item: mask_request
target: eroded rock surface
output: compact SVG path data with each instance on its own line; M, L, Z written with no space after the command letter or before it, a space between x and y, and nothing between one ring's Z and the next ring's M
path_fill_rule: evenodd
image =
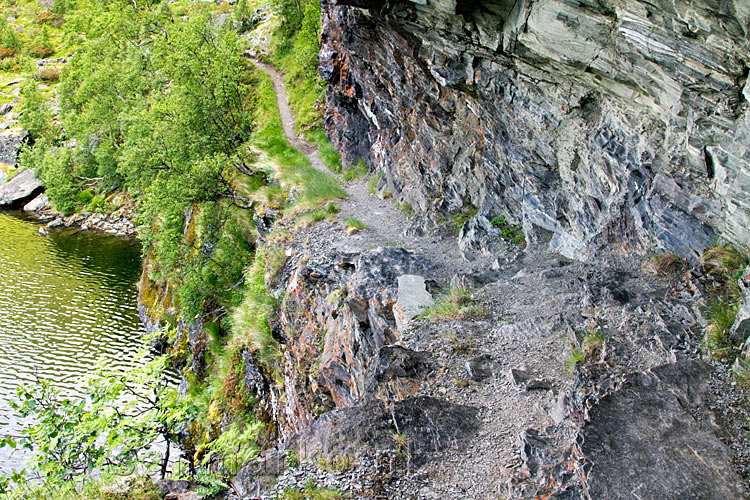
M324 0L320 73L328 83L326 131L350 164L361 158L386 175L379 189L438 219L475 207L484 221L503 214L510 223L522 223L529 242L575 258L586 258L607 244L626 251L670 251L692 260L719 235L743 246L750 242L750 121L746 94L750 47L748 32L750 9L745 1L581 1L541 0L468 2ZM491 229L476 223L466 230L468 248L475 251L478 233Z

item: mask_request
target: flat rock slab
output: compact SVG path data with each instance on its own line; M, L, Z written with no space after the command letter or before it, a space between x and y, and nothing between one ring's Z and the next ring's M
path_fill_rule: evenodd
M424 277L416 275L405 274L398 277L398 298L393 310L396 323L399 330L404 329L414 317L426 308L434 305L434 300L431 294L427 291Z
M25 170L14 177L8 182L0 187L0 207L5 208L17 208L22 206L35 197L42 191L42 181L35 177L33 170Z
M643 500L731 498L745 498L745 492L740 479L733 469L730 451L717 437L712 426L712 419L697 417L711 367L701 362L684 362L653 368L650 373L639 373L628 376L620 389L604 397L590 411L590 421L583 427L583 451L589 464L588 482L591 498L637 498Z
M23 206L23 211L30 212L34 212L44 210L49 208L49 198L44 194L40 194Z

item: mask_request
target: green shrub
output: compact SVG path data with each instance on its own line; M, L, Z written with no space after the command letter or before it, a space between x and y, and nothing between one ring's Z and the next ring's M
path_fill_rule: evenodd
M522 228L520 224L514 225L510 225L507 221L505 215L501 215L493 218L489 223L495 228L499 229L503 238L519 245L525 242L525 237Z

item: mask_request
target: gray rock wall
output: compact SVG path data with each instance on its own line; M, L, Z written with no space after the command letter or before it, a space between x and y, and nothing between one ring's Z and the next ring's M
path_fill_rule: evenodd
M523 223L530 244L547 246L571 258L586 259L606 245L627 252L670 251L691 259L721 236L743 247L750 243L750 85L746 82L750 65L750 3L745 1L677 0L630 1L500 0L474 2L437 0L374 2L366 0L323 0L323 28L320 72L328 82L326 130L349 164L361 158L387 175L380 187L435 221L473 206L487 219L504 214L510 223Z

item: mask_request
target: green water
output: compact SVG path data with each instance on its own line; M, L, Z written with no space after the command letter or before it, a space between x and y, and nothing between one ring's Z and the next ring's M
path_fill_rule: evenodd
M50 379L67 394L77 395L77 381L92 370L98 360L105 359L108 366L127 368L141 344L142 329L137 317L136 286L140 271L140 247L137 242L113 237L90 231L54 230L45 238L38 234L39 224L14 214L0 212L0 434L13 433L19 424L8 405L18 385L37 376ZM0 471L16 467L23 461L23 457L0 449Z

